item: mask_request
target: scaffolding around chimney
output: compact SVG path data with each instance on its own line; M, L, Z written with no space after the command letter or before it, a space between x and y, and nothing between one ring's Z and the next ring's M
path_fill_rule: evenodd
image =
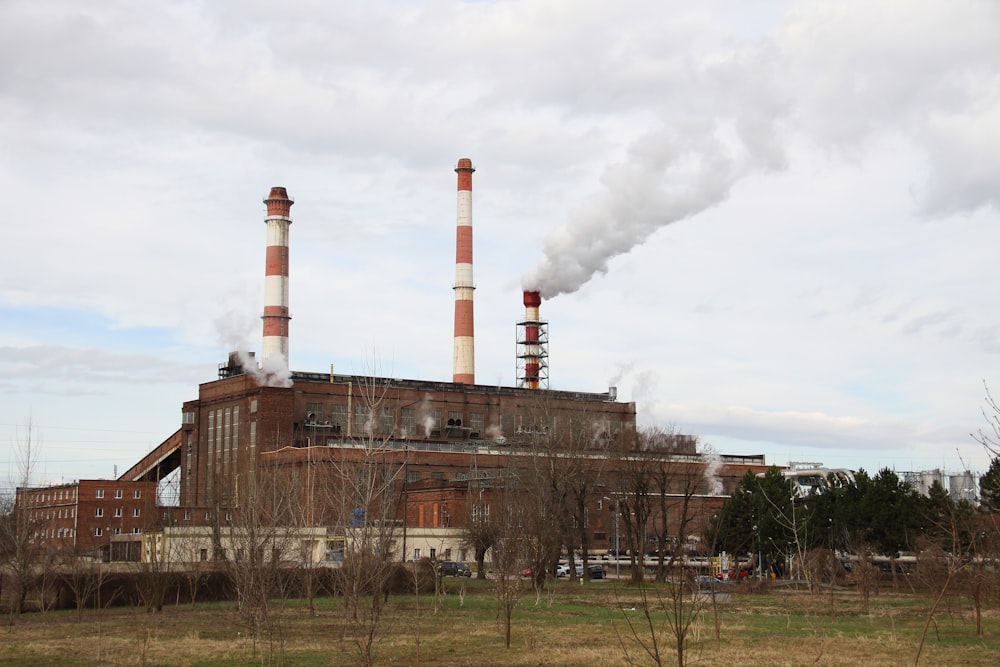
M548 388L548 323L540 318L539 310L541 299L538 292L524 291L525 318L516 324L516 375L518 387L531 389Z

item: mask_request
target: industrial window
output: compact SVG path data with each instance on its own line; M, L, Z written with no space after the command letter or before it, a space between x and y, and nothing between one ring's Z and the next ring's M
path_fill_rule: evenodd
M114 515L116 517L121 517L122 515L122 508L118 507L119 508L115 508Z
M391 407L383 407L381 410L379 422L379 429L381 434L391 434L393 431L395 419L394 409Z
M314 421L321 422L324 418L324 404L321 402L306 402L306 421Z
M437 409L429 411L430 425L431 429L440 431L441 425L441 411ZM425 430L427 425L427 421L425 418ZM425 434L430 436L430 433Z
M342 404L332 404L330 407L330 420L334 427L334 432L338 432L343 429L346 429L347 421L347 414L346 405Z
M440 471L432 471L431 474L431 478L437 480L443 480L445 477L444 473Z
M103 509L104 508L99 507L97 508L96 509L95 516L100 517L104 516Z
M355 405L353 431L360 434L372 434L371 412L369 406L363 405Z
M447 426L461 426L463 423L463 412L459 411L448 411L448 417Z
M468 425L472 432L481 434L484 429L484 418L483 413L477 412L470 412Z
M195 413L192 411L184 411L182 415L182 424L193 424L195 420Z
M115 492L115 496L113 496L117 499L119 499L123 498L123 491L120 489L116 489Z
M416 436L415 427L415 422L416 412L414 408L401 408L401 438L412 437Z
M256 413L258 408L257 405L257 399L251 399L250 402L250 413L252 414Z
M419 481L421 478L421 473L418 471L407 471L407 483L411 483Z
M141 490L136 488L133 492L133 498L137 499L141 498Z
M132 533L135 534L139 534L140 532L140 528L138 527L133 527L132 529Z
M135 517L139 517L140 515L140 508L136 507L137 508L133 508L133 512L132 516Z
M232 412L232 422L233 426L232 439L232 465L234 470L237 469L237 458L239 442L239 416L239 406L234 406Z
M97 489L96 492L96 498L100 499L104 498L104 490L102 489Z
M121 528L114 528L114 534L116 535L120 535L121 533Z
M94 535L98 537L102 536L103 533L102 528L98 527L96 529L95 527Z

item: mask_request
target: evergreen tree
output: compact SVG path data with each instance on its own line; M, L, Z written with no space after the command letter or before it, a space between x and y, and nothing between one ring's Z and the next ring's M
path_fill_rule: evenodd
M987 471L980 479L980 501L983 507L995 511L1000 511L1000 456L993 458Z

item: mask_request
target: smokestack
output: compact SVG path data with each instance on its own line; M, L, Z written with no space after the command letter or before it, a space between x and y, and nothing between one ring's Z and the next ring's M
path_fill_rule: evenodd
M294 202L289 198L285 187L272 187L267 198L263 200L267 207L267 236L264 309L262 317L263 325L262 361L266 361L274 355L280 355L287 364L289 351L288 347L289 307L289 291L288 287L289 265L288 245L290 220L290 208Z
M539 318L539 307L541 303L540 291L523 291L523 303L525 307L525 319L518 323L519 334L517 343L518 349L518 386L530 389L537 389L544 384L547 389L547 323Z
M461 158L455 170L458 174L457 185L456 271L454 288L455 294L454 329L453 383L475 384L474 353L473 270L472 215L472 175L475 170L470 159Z

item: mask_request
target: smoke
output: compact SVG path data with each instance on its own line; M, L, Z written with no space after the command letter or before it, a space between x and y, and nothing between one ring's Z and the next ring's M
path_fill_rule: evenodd
M724 490L724 486L718 472L722 469L722 461L717 451L711 447L705 447L702 452L702 456L706 460L707 464L704 470L704 476L706 480L710 495L721 495Z
M910 187L922 215L946 215L1000 204L1000 185L994 175L1000 166L1000 101L995 84L1000 45L996 37L998 15L990 2L908 3L880 0L858 8L825 3L797 5L756 40L701 41L694 53L679 54L667 46L658 56L665 64L658 72L658 94L649 91L651 122L630 144L621 160L605 167L594 199L569 211L566 220L543 239L541 259L522 278L522 288L540 292L545 299L574 292L596 276L608 273L610 261L642 244L663 227L693 217L725 201L737 185L749 176L784 169L792 146L814 148L831 159L859 160L893 140L914 148L927 163L926 178Z
M227 350L234 350L244 372L253 376L259 386L290 388L293 384L287 361L280 353L273 355L259 365L249 352L250 346L248 342L251 333L259 324L259 319L252 317L241 311L229 310L216 319L214 323L219 338L225 345Z
M692 120L644 135L630 147L625 161L607 167L601 179L605 192L590 203L571 212L567 221L544 239L542 259L522 279L522 289L537 291L546 299L576 291L597 274L607 274L609 261L641 244L662 227L698 214L725 200L735 183L757 169L783 163L783 154L775 151L753 152L755 142L733 131L734 124L723 125L714 121Z
M436 425L436 421L431 401L433 397L429 394L425 394L422 400L417 406L417 417L424 428L424 432L425 436L429 436Z
M253 376L258 386L289 388L293 386L292 376L287 363L282 354L274 354L258 366L255 358L248 352L244 350L237 350L236 353L242 369L247 374Z

